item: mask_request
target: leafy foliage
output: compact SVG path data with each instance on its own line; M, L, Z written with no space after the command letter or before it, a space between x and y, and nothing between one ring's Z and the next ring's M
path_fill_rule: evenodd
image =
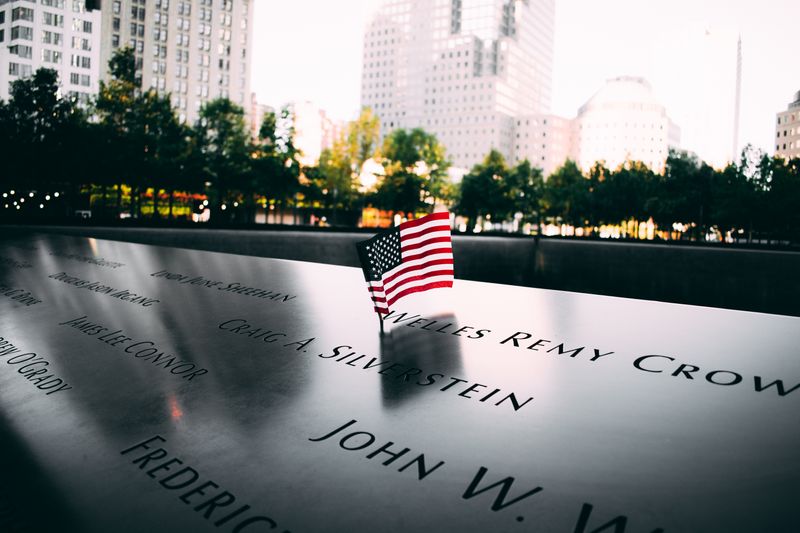
M382 152L385 174L371 198L372 202L378 207L392 211L410 213L421 211L433 206L437 199L443 199L451 194L448 188L449 180L447 170L450 164L446 157L444 148L433 135L417 128L410 131L399 129L392 132L384 141Z
M180 123L167 95L139 88L133 51L123 47L108 63L110 79L101 83L98 96L87 106L61 94L56 71L40 68L30 78L13 81L9 102L0 101L0 143L7 154L0 180L3 191L61 191L62 215L90 205L94 216L120 217L125 210L134 217L172 213L175 193L207 199L215 221L253 222L259 209L306 209L327 216L332 224L354 223L364 206L370 205L392 212L415 216L443 203L467 219L470 230L487 223L515 222L567 224L593 231L598 227L652 219L660 229L688 228L679 238L701 239L710 234L798 242L800 233L800 159L786 160L770 157L748 145L738 161L716 170L688 152L670 151L663 174L656 174L641 162L628 162L614 170L597 163L585 175L574 161L567 161L545 180L541 170L524 161L509 166L500 152L492 150L455 185L450 178L450 163L444 148L434 135L421 129L393 130L381 141L379 118L367 107L341 130L313 167L303 167L295 141L294 118L289 107L264 115L257 138L251 138L243 109L224 97L205 104L195 125ZM374 185L360 180L371 172L376 179ZM169 211L160 204L164 193L169 195Z

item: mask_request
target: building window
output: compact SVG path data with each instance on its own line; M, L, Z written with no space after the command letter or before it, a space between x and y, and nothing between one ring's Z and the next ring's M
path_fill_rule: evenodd
M32 28L23 26L15 26L11 28L11 40L19 39L24 40L33 41L33 32Z
M25 7L16 7L12 9L11 21L15 21L20 20L33 22L34 14L33 9Z
M9 75L23 77L27 77L31 75L32 71L31 65L13 63L9 62Z
M62 34L48 31L43 31L42 36L42 44L51 44L56 46L60 46L62 42Z
M91 58L89 57L72 54L71 57L71 66L86 69L91 69Z
M50 63L60 63L62 55L60 51L56 51L47 49L42 49L42 61Z
M8 48L11 54L19 56L20 58L31 59L32 57L32 47L24 45L15 45Z
M43 12L43 21L44 25L53 26L63 28L64 24L64 16L48 12Z

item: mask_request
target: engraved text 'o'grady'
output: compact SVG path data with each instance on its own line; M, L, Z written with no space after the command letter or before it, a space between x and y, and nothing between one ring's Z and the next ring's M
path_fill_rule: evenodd
M38 390L47 391L46 396L57 392L69 390L74 388L67 384L65 380L55 375L50 368L51 363L48 359L33 352L21 353L22 349L17 346L5 337L0 337L0 359L13 368L35 386Z

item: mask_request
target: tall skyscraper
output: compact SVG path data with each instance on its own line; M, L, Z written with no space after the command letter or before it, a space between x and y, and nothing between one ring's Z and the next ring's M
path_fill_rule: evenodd
M789 104L786 110L777 114L776 131L776 140L775 155L787 159L800 157L800 90L795 94L794 101Z
M247 115L251 114L250 61L252 53L253 0L104 0L102 12L102 74L106 79L108 61L116 50L125 46L133 47L136 57L137 73L143 89L153 88L162 93L170 93L180 119L192 122L196 120L203 104L218 97L226 97L242 107Z
M100 12L92 7L98 2L87 2L83 0L42 0L35 2L28 0L0 0L0 99L7 100L10 95L10 85L15 80L27 77L42 66L58 71L62 94L74 97L81 101L87 101L90 95L97 93L100 71Z
M554 0L387 0L368 26L364 38L361 104L372 108L381 121L381 132L384 136L395 129L421 127L439 137L455 167L468 168L481 161L491 148L499 150L509 161L513 160L516 118L549 112L551 95L554 29Z
M740 35L737 44L736 84L734 106L733 137L732 152L731 161L737 161L739 154L739 149L738 145L739 141L739 129L740 111L741 89L742 61L742 46L741 37Z

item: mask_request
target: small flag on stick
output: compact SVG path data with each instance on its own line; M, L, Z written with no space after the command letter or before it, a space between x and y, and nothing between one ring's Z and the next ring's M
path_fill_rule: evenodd
M450 224L450 216L448 212L437 212L416 220L408 221L378 234L367 240L356 244L362 267L375 310L381 316L388 313L395 302L406 295L443 287L452 287L454 274Z

